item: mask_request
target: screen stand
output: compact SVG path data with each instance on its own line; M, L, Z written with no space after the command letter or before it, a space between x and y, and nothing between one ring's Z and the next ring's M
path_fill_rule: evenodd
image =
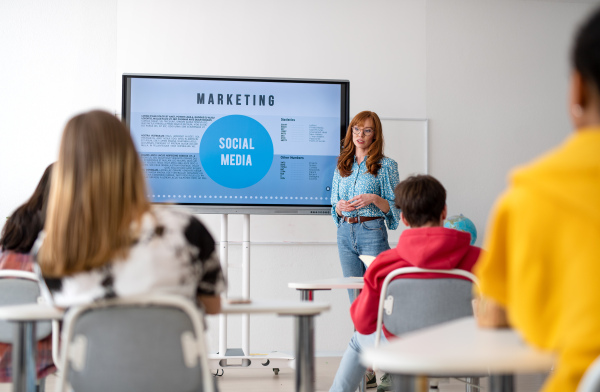
M215 354L209 354L209 368L215 370L229 368L261 368L268 367L272 368L275 374L279 374L279 367L290 367L295 357L289 355L276 352L268 354L251 354L249 346L250 330L250 319L248 314L242 315L242 348L227 348L227 315L221 314L219 318L219 351ZM242 299L250 301L250 214L243 214L242 262ZM225 279L227 279L229 266L228 261L228 214L221 214L221 233L219 246L221 265ZM226 291L221 297L226 302L228 295Z

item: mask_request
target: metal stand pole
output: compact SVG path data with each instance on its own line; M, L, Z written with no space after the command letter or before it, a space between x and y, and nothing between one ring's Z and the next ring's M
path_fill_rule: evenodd
M242 295L243 299L250 300L250 214L243 214L243 240L242 245L243 249L242 262ZM242 348L246 356L250 355L249 343L250 335L250 321L249 314L244 314L242 317Z
M220 251L220 261L225 280L227 281L228 267L228 214L222 214L221 219ZM226 355L227 347L227 315L221 314L219 317L219 355ZM227 300L227 291L223 295L223 299Z

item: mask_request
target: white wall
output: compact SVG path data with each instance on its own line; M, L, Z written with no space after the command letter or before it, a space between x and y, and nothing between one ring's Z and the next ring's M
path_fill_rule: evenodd
M428 4L427 23L427 114L430 119L430 155L431 171L447 188L449 214L461 213L472 218L481 234L485 228L487 217L496 197L505 187L507 174L513 166L524 163L562 141L572 131L568 121L567 86L569 75L569 52L574 28L590 8L590 4L541 1L529 1L429 0Z
M236 0L212 1L181 0L169 2L158 0L141 2L133 1L118 1L118 47L117 72L218 75L322 78L347 79L351 81L351 113L373 107L383 116L411 117L425 117L425 2L420 0L386 1L296 1L261 0L247 2Z
M108 1L82 2L75 0L63 0L50 2L34 1L3 0L0 4L0 116L2 122L0 129L0 219L4 219L32 193L45 167L56 159L59 140L64 124L75 113L93 108L101 108L115 112L114 96L118 86L114 83L116 72L116 39L117 35L116 0Z
M568 76L567 56L573 28L592 5L583 2L494 0L304 1L179 1L103 0L83 2L68 0L22 2L0 1L0 114L4 122L0 131L0 217L8 216L32 191L46 165L55 160L60 133L67 119L77 112L100 107L116 113L120 111L120 76L123 72L350 79L351 83L351 114L369 108L388 118L429 118L429 172L439 178L448 189L449 214L463 213L474 220L481 234L494 199L504 186L507 170L561 141L570 131L565 107ZM333 224L328 217L280 217L252 216L251 296L260 297L298 298L298 294L287 288L288 281L340 276ZM345 291L319 292L316 298L332 303L332 311L317 318L317 353L343 352L352 331ZM262 315L252 319L252 352L292 351L292 320ZM240 244L233 244L231 251L230 285L233 296L240 291L239 274ZM241 240L241 218L230 216L231 240ZM238 320L230 321L230 345L239 347ZM214 234L218 235L219 216L202 216ZM218 342L214 320L209 320L213 349Z

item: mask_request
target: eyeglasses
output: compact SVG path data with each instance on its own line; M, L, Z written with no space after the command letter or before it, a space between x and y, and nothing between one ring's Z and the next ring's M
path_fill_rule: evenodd
M368 136L372 134L373 132L373 130L369 128L359 128L358 126L354 126L353 128L352 126L352 130L355 135L360 135L361 132L363 132L365 136Z

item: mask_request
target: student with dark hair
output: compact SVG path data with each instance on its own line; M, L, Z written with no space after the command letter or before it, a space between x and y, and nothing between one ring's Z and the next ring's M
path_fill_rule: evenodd
M7 220L3 228L0 240L0 247L4 250L8 250L23 254L29 253L39 233L43 228L51 174L53 165L51 164L45 170L34 192L27 202L16 209Z
M43 228L50 184L50 179L53 165L49 165L46 169L33 194L29 200L15 210L7 220L2 230L0 238L0 270L17 270L32 271L32 260L29 253L39 233ZM36 360L37 378L41 379L54 372L56 369L52 360L52 340L50 336L38 342ZM0 343L0 382L11 382L12 376L12 345Z
M400 182L395 189L395 205L401 212L400 217L403 223L411 228L402 232L396 248L383 252L371 263L364 276L365 285L351 307L351 316L356 330L344 354L330 391L355 391L363 376L365 369L361 364L359 358L362 348L374 345L380 294L384 279L393 270L404 267L417 267L431 269L456 269L471 270L480 253L480 249L470 245L470 237L468 233L443 227L443 222L447 214L445 189L437 179L428 175L417 175ZM409 274L397 278L419 278L424 279L445 278L449 275L432 274ZM395 337L387 331L384 325L382 341Z
M600 272L600 8L583 25L578 32L573 51L570 100L570 115L575 132L561 145L530 164L512 172L509 188L496 203L485 244L488 251L478 263L476 272L480 279L482 299L479 307L478 318L479 324L486 327L511 326L518 330L527 342L542 349L555 351L558 355L558 361L544 388L544 392L574 392L585 370L600 353L600 286L599 282Z

